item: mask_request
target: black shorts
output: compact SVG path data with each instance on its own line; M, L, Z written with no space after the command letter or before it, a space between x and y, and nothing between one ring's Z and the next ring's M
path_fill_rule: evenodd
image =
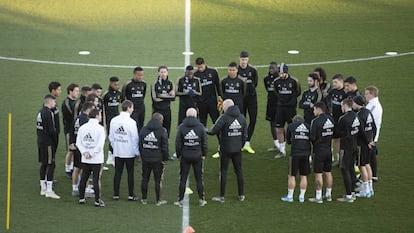
M73 166L79 168L81 168L82 164L81 163L81 154L79 150L74 150L73 152L72 150L73 156Z
M313 169L314 173L331 172L332 168L332 153L327 153L329 154L321 155L315 155L313 161Z
M276 112L277 108L276 103L267 102L269 103L267 103L266 114L266 120L270 121L271 122L275 122L276 116Z
M282 106L284 107L278 107L277 111L276 112L275 126L278 128L284 128L284 127L286 123L288 124L292 123L292 119L296 114L296 106L290 107Z
M299 171L300 176L306 176L310 174L309 156L293 156L289 157L289 175L294 176L296 176L297 172Z
M334 122L334 129L333 138L335 139L340 138L340 132L338 132L337 127L339 121L339 117L341 116L333 116Z
M372 154L373 151L369 149L368 145L363 145L361 146L360 147L360 152L358 158L358 166L364 166L370 163Z
M52 145L47 145L39 144L38 147L38 161L43 164L53 164L55 163L56 147L50 146Z

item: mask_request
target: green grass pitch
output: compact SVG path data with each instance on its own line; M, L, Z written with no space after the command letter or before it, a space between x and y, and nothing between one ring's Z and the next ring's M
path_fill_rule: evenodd
M412 232L414 228L412 217L414 213L412 170L414 166L413 149L414 136L412 88L414 84L414 55L375 60L322 65L330 78L336 73L356 76L360 90L372 83L379 87L384 113L379 146L379 182L375 183L375 197L368 200L360 198L352 204L332 202L321 205L310 203L282 203L279 198L287 192L287 159L273 160L274 154L265 151L273 143L265 117L266 96L262 79L267 73L267 68L258 68L260 79L257 89L259 104L258 122L251 144L256 151L255 155L243 154L243 166L245 178L246 202L237 202L235 177L230 167L225 205L208 201L219 192L218 173L218 160L208 158L205 163L204 181L208 204L202 208L198 207L196 194L190 196L190 224L199 232ZM274 60L290 64L381 56L387 51L414 52L413 2L408 0L387 1L383 0L350 1L308 0L279 1L269 0L216 0L202 1L192 1L191 41L192 63L197 56L203 56L210 66L220 67L237 60L240 50L249 50L251 65L265 65ZM6 214L7 160L7 113L13 113L13 136L11 232L180 232L182 210L171 204L177 198L179 161L168 162L164 181L163 196L170 204L160 207L127 202L125 174L121 186L122 199L117 202L112 201L113 168L103 174L103 198L109 206L99 209L90 205L80 207L72 196L70 183L64 176L64 142L62 134L58 151L55 191L62 196L61 200L47 199L39 195L35 116L41 105L42 98L47 92L47 84L53 80L61 81L63 90L71 81L83 85L99 82L106 88L109 76L116 75L124 82L132 77L132 69L90 67L32 63L0 60L1 99L0 104L0 202L0 232L5 232ZM81 63L156 66L163 64L172 67L184 67L184 0L130 1L51 1L0 1L0 56ZM290 66L290 73L301 81L302 88L306 89L306 76L315 66ZM334 169L334 196L338 197L345 191L339 169ZM145 80L151 84L157 75L154 69L145 69ZM314 196L313 175L309 175L307 197ZM140 166L136 170L136 194L140 196ZM217 147L216 137L210 137L209 151L212 155ZM170 69L170 78L175 81L184 71ZM173 127L177 120L178 100L173 105ZM92 55L82 57L76 53L81 50L90 50ZM150 115L150 96L148 92L147 97L147 121ZM152 184L149 190L150 201L155 199ZM286 54L291 49L300 50L298 55ZM58 101L60 106L66 95L64 90ZM170 153L174 151L174 135L171 140ZM227 71L220 69L220 77L224 76ZM194 181L191 174L191 187L195 190Z

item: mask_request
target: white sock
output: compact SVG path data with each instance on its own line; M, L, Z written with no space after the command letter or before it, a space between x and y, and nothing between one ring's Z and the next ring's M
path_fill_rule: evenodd
M280 152L284 154L286 154L286 142L282 142L284 143L280 143Z
M70 170L73 170L74 165L73 161L69 164Z
M70 166L70 164L65 164L65 172L70 172L71 171Z
M74 191L78 191L78 185L72 185L72 190Z
M373 184L372 180L369 180L368 183L369 191L373 191Z
M316 199L322 199L322 190L316 190Z
M338 152L336 155L336 156L338 162L340 158L340 154Z
M46 180L40 180L40 184L41 190L46 190L47 186L46 185Z
M293 198L294 189L288 189L288 196L287 194L288 198Z
M326 188L326 194L324 195L328 196L332 196L332 188Z
M279 140L277 138L275 141L274 139L274 144L276 148L280 148Z
M306 191L306 189L300 189L300 193L299 198L304 198Z
M369 186L368 182L363 182L362 186L363 184L363 188L364 192L368 193L369 192L370 192Z
M47 181L46 184L47 182L46 188L47 192L52 192L53 190L53 181Z
M250 145L249 141L246 141L244 145L244 147L245 147Z

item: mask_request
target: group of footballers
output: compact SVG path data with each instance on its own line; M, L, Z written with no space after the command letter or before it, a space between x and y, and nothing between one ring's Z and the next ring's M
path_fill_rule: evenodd
M376 144L381 123L382 109L378 99L378 89L373 86L365 88L365 98L358 90L355 78L349 77L344 80L341 74L334 75L330 84L323 68L317 67L307 78L308 90L302 93L299 81L289 74L288 66L283 63L270 62L267 76L263 79L265 88L268 93L267 100L266 118L269 122L274 144L268 151L278 151L276 159L286 157L286 142L292 145L289 161L288 195L281 200L293 203L293 192L295 185L295 175L299 171L301 178L299 202L303 202L307 184L306 178L309 174L311 163L315 172L316 188L316 197L308 200L313 202L322 203L323 173L326 179L326 187L325 200L332 201L332 166L341 166L347 195L337 200L351 202L355 199L355 190L361 190L357 195L363 197L370 197L374 194L371 181L376 179ZM207 66L204 59L200 57L195 60L196 67L187 66L183 77L179 78L176 85L169 79L167 66L158 67L158 76L154 83L149 87L152 100L152 112L162 114L162 125L170 138L171 120L171 103L178 95L179 100L178 126L182 123L189 108L197 109L198 120L206 127L209 115L213 123L220 117L223 100L230 99L239 107L241 113L249 116L246 140L241 150L252 154L256 153L250 143L255 127L258 109L256 88L259 80L257 70L249 64L249 53L243 50L239 57L239 64L233 62L228 65L228 75L221 80L216 70ZM98 123L106 127L106 132L110 134L111 119L119 115L119 106L126 100L132 102L130 116L136 123L136 127L139 133L144 126L147 84L144 80L144 69L137 66L133 71L133 78L121 87L117 77L110 77L108 90L103 93L101 84L81 87L73 83L67 87L67 96L61 107L67 151L65 162L66 176L72 180L72 195L79 196L79 178L82 162L80 153L76 145L76 139L79 128L88 121L91 109L98 109L102 117ZM50 82L49 87L50 93L44 97L44 105L37 118L40 176L41 195L57 199L61 198L52 189L55 164L55 157L60 129L59 124L59 110L55 100L61 93L61 85L57 82ZM116 167L116 156L110 142L106 163ZM362 185L358 188L354 165L360 165ZM296 114L296 107L303 109L303 117ZM93 190L86 188L86 195L94 195ZM220 148L212 157L216 158L220 157ZM129 198L135 200L135 196L130 192ZM97 198L98 206L103 204ZM333 163L332 152L336 158ZM102 166L103 171L109 169Z

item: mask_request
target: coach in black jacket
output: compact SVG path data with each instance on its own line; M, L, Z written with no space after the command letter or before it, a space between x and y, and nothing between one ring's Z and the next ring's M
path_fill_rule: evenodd
M231 159L237 176L239 201L244 201L245 198L244 193L244 184L242 170L242 163L241 150L247 138L247 134L246 119L241 113L238 106L234 104L233 100L227 98L223 103L224 114L217 120L212 129L207 132L209 135L220 134L220 184L221 182L220 191L220 196L212 198L213 201L218 201L222 203L224 202L224 197L226 185L226 177L229 163Z
M181 125L179 125L176 138L176 149L177 157L180 158L180 173L179 196L178 206L182 206L182 202L184 195L188 175L191 165L193 166L195 179L197 184L197 189L199 197L199 202L200 206L204 206L206 203L204 195L204 190L202 177L203 173L203 161L208 150L207 135L204 129L204 127L197 118L197 111L193 108L189 108L186 112L186 117Z
M141 184L142 198L141 202L144 204L147 204L147 197L148 183L152 169L154 174L156 197L156 204L157 206L165 204L167 202L160 199L161 183L161 179L163 174L165 162L168 160L168 136L167 131L162 125L163 119L163 115L159 113L154 113L151 119L146 126L142 128L139 137L139 150L141 154L142 162L142 180Z

